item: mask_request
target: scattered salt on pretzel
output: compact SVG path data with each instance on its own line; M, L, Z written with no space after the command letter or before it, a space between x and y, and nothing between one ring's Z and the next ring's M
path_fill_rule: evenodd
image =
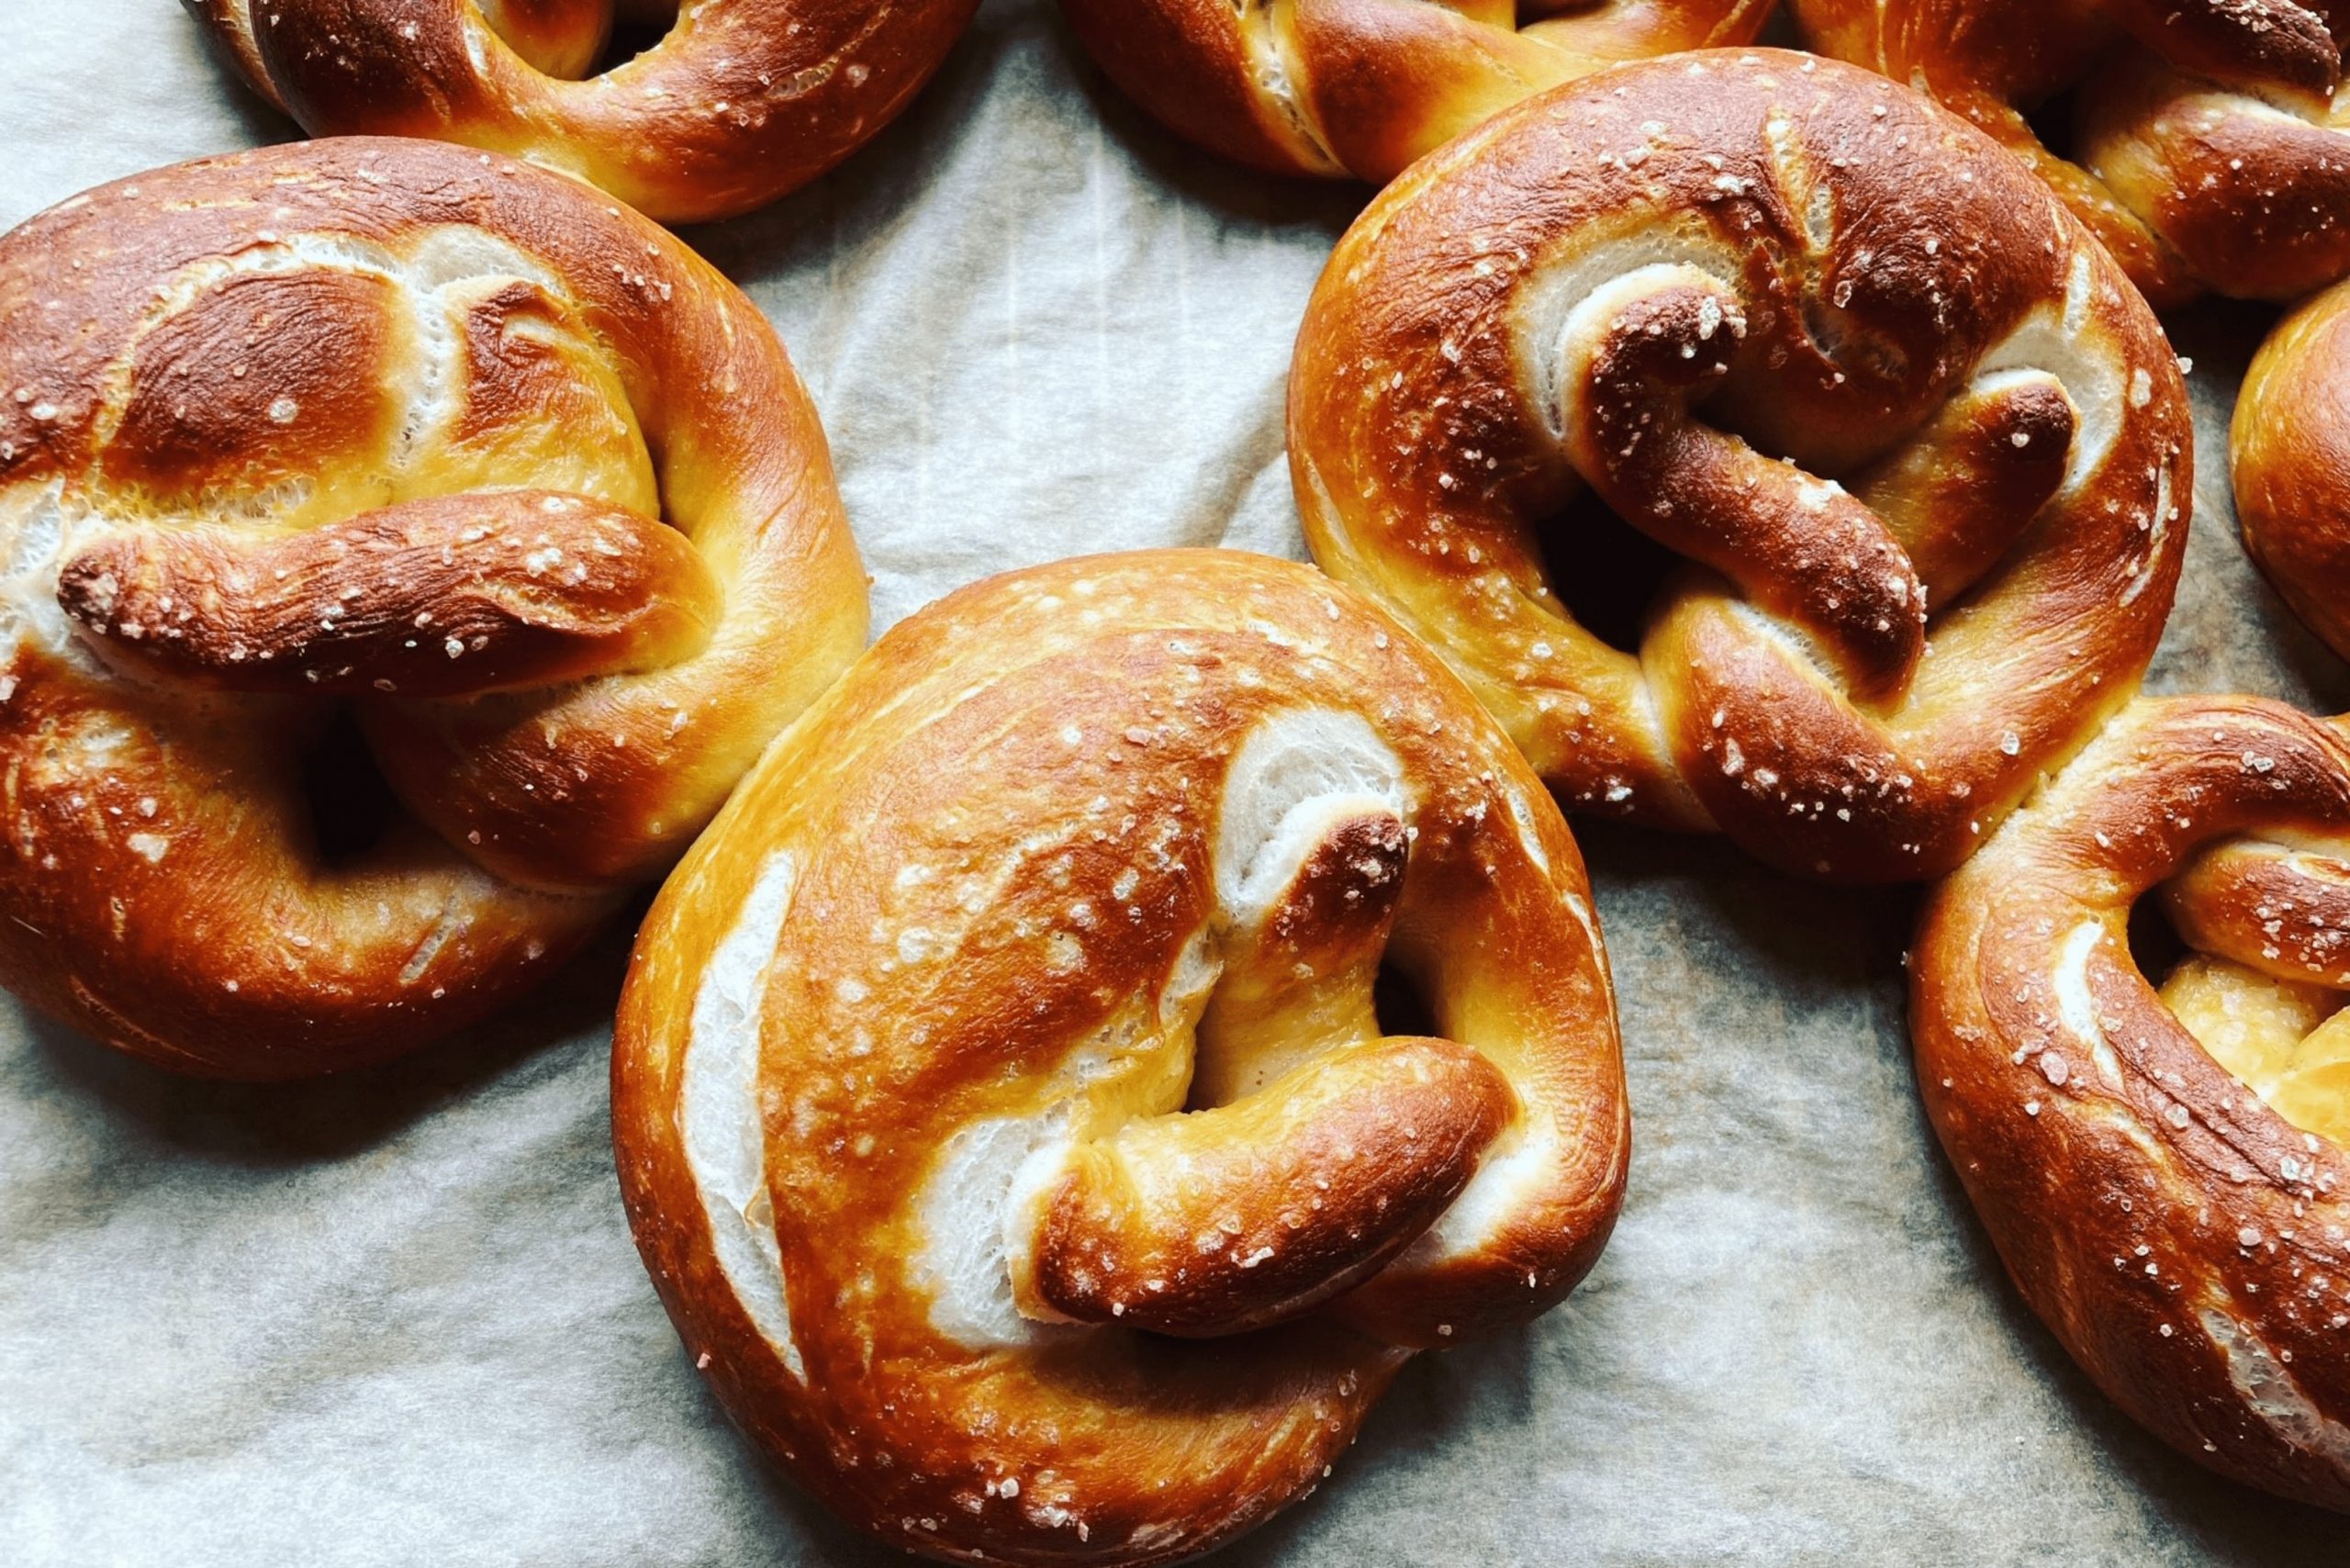
M720 218L750 210L801 186L841 162L893 119L934 72L976 10L971 0L185 0L254 89L316 134L395 134L462 141L583 177L665 223ZM668 26L658 43L600 72L616 21Z
M2128 697L2154 652L2179 571L2191 490L2189 422L2181 375L2154 318L2092 238L1990 140L1921 97L1852 66L1762 50L1632 64L1513 107L1391 185L1342 240L1308 307L1290 378L1290 460L1308 542L1326 570L1369 591L1454 664L1572 809L1728 834L1756 855L1796 872L1853 881L1932 877L1961 862L2044 769ZM1617 590L1561 513L1585 489L1680 562L1649 606L1635 652L1611 646L1573 617L1568 599Z
M1178 133L1223 155L1280 173L1348 176L1383 184L1417 158L1512 102L1619 62L1752 39L1771 13L1769 0L1061 0L1073 30L1108 75L1144 108Z
M761 1448L848 1519L895 1544L957 1561L1145 1564L1191 1555L1254 1525L1319 1483L1410 1353L1536 1316L1561 1299L1597 1258L1621 1201L1628 1134L1612 993L1580 857L1561 817L1505 738L1442 666L1348 590L1304 567L1236 552L1194 550L1084 558L979 583L897 626L768 754L670 880L640 934L615 1037L617 1164L640 1248L694 1361ZM1382 965L1409 978L1433 1018L1404 1034L1373 1005Z
M2158 306L2177 304L2204 289L2237 297L2289 298L2350 274L2350 113L2333 8L2289 0L2094 0L2072 6L2035 0L1789 0L1809 45L1925 91L1990 134L2039 174ZM2071 160L2051 150L2027 116L2066 91L2076 92Z
M2341 726L2257 698L2189 697L2133 703L1931 897L1911 955L1911 1023L1929 1116L2019 1289L2088 1373L2128 1413L2193 1460L2268 1491L2339 1509L2350 1507L2350 1015L2339 1011L2350 990L2350 739ZM2156 992L2132 957L2132 912L2154 893L2189 950Z
M475 151L423 141L344 139L163 169L77 196L0 240L0 980L29 1001L133 1053L184 1070L260 1078L321 1072L413 1048L497 1007L585 936L628 887L659 876L765 745L858 651L865 594L813 409L756 308L666 234L574 182ZM371 772L399 803L380 843L335 846L326 826ZM365 754L315 802L304 762L341 714L356 718Z

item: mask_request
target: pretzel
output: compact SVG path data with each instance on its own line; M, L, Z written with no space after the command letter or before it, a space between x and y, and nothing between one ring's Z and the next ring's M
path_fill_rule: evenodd
M764 745L856 655L865 631L864 585L813 409L757 308L666 233L570 181L488 155L417 140L340 140L175 166L81 195L0 239L0 980L30 1002L129 1052L186 1072L270 1079L328 1071L410 1049L492 1011L535 980L688 843ZM346 807L388 788L387 825L374 842ZM320 746L348 767L307 769Z
M2350 988L2350 742L2342 727L2255 697L2195 697L2135 702L1930 899L1911 957L1911 1014L1919 1075L1930 1117L2018 1288L2099 1387L2155 1435L2210 1468L2279 1495L2350 1509L2350 1015L2337 1012ZM2154 891L2190 950L2157 994L2132 956L2131 910Z
M1075 35L1114 84L1169 129L1224 156L1280 174L1349 177L1383 185L1414 161L1510 104L1623 62L1752 39L1771 15L1771 0L1061 0Z
M2203 289L2239 297L2288 299L2350 274L2350 96L2344 96L2333 8L2289 0L2095 0L2062 6L2024 0L1790 0L1807 44L1919 88L1966 118L2031 164L2157 306L2177 305ZM2076 90L2071 160L2050 149L2027 116L2060 94Z
M395 134L462 142L524 159L588 180L660 221L678 223L732 217L762 206L822 175L892 121L934 72L976 10L971 0L183 0L252 88L315 135ZM603 72L616 21L668 28L657 43Z
M1531 772L1444 667L1351 593L1304 567L1232 551L1169 551L1071 560L968 587L894 628L764 759L668 882L640 934L618 1017L613 1081L616 1159L639 1247L694 1362L761 1449L846 1518L893 1544L941 1558L1002 1563L1154 1563L1207 1550L1314 1488L1412 1351L1533 1317L1564 1297L1602 1249L1621 1199L1628 1131L1612 992L1577 846ZM1407 978L1433 1017L1427 1035L1392 1033L1372 1001L1382 966Z
M1417 167L1372 203L1341 241L1310 302L1290 377L1289 454L1308 543L1326 570L1368 591L1451 661L1571 809L1728 834L1760 857L1797 873L1854 882L1930 877L1959 863L2044 769L2126 698L2153 654L2178 574L2191 487L2189 425L2181 376L2153 316L2083 230L1986 139L1914 94L1846 65L1767 50L1633 64L1519 106ZM1624 599L1635 589L1601 569L1606 540L1568 509L1586 490L1675 561L1628 653L1585 628L1563 596Z
M2262 343L2244 378L2231 429L2232 479L2236 508L2246 550L2289 607L2337 653L2350 659L2350 285L2342 285L2311 298L2284 319Z

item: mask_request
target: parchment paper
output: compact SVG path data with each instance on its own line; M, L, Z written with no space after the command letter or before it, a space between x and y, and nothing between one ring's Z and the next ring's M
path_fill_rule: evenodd
M776 1564L893 1562L758 1468L682 1355L628 1240L607 1146L606 1055L624 933L513 1016L421 1058L352 1079L266 1091L173 1081L0 1002L0 1564ZM2341 1558L2350 1526L2210 1479L2114 1414L2012 1296L1915 1105L1899 970L1915 893L1829 891L1769 875L1719 844L1581 826L1619 985L1637 1126L1629 1204L1609 1251L1578 1294L1532 1329L1417 1361L1322 1493L1219 1559L1220 1563L2321 1562ZM774 318L822 406L884 624L979 575L1081 551L1184 542L1302 554L1281 454L1281 391L1295 321L1323 258L1365 193L1251 178L1188 151L1138 118L1082 64L1047 0L996 0L911 114L821 185L752 218L688 234ZM292 134L217 71L171 0L6 0L0 60L0 225L107 177ZM2295 626L2242 558L2225 494L2224 434L2235 381L2268 312L2213 306L2172 322L2196 369L2199 482L2186 587L2151 685L2158 690L2232 688L2350 707L2345 670Z

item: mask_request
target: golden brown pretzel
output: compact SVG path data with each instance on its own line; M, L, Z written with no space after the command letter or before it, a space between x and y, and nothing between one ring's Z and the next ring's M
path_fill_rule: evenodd
M315 134L399 134L464 142L556 168L591 182L666 223L739 215L800 187L838 163L895 118L935 70L977 8L974 0L185 0L256 89ZM675 26L651 49L598 73L615 19Z
M130 1052L186 1071L274 1078L327 1070L409 1049L498 1005L577 941L628 886L660 875L769 739L856 655L865 630L864 586L814 413L770 329L749 300L663 231L570 181L488 155L425 141L344 139L172 167L78 196L0 240L0 980L25 998ZM402 808L379 845L338 850L306 797L302 756L346 710Z
M2343 94L2339 6L2325 0L1790 0L1808 44L1917 87L1973 121L2032 166L2157 305L2176 304L2204 288L2237 297L2289 298L2350 274L2350 95ZM2050 150L2026 115L2062 92L2076 88L2072 160Z
M1931 1120L2011 1275L2031 1305L2105 1392L2164 1439L2210 1468L2286 1496L2350 1509L2350 1016L2336 1013L2350 988L2350 742L2340 726L2255 697L2199 697L2134 702L1930 899L1911 958L1911 1016L1919 1081ZM2132 902L2156 890L2192 952L2157 995L2132 957Z
M1618 62L1751 39L1769 18L1771 0L1061 0L1074 31L1113 82L1172 130L1223 155L1279 173L1348 176L1383 184L1417 158L1513 102Z
M2246 550L2289 607L2337 653L2350 659L2350 283L2308 299L2280 322L2257 352L2244 377L2231 429L2232 480Z
M1719 828L1762 858L1801 873L1856 881L1929 877L1956 865L2048 765L2127 696L2150 658L2173 595L2190 499L2188 420L2180 375L2154 317L2092 240L1996 146L1925 99L1851 66L1771 50L1632 64L1518 106L1418 167L1373 202L1342 241L1310 303L1292 369L1289 454L1308 541L1325 569L1368 590L1452 661L1570 807L1681 828ZM1584 487L1683 563L1650 607L1635 655L1603 643L1564 607L1592 545L1556 519Z
M1442 666L1348 590L1301 566L1236 552L1184 550L1069 560L968 587L893 629L763 760L667 884L639 936L614 1043L617 1162L640 1249L695 1362L767 1454L861 1528L926 1554L991 1562L1138 1564L1182 1558L1252 1526L1316 1484L1411 1351L1537 1315L1562 1298L1596 1259L1621 1201L1628 1131L1610 984L1574 840L1510 744ZM1371 1001L1382 962L1416 982L1439 1037L1389 1035Z

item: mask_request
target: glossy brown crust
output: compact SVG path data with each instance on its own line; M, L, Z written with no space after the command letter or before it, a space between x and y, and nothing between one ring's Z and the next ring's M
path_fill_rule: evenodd
M2288 299L2350 274L2350 94L2340 97L2342 59L2330 7L2281 0L1789 0L1806 45L1928 92L2029 162L2158 307L2177 304L2204 290L2238 297ZM2072 162L2051 151L2025 117L2053 96L2076 88Z
M1220 154L1278 173L1351 177L1383 184L1421 156L1511 103L1620 62L1750 40L1767 21L1773 0L1600 0L1588 5L1473 0L1061 0L1072 29L1114 84L1170 129Z
M1620 1203L1628 1136L1612 994L1574 841L1530 772L1460 684L1375 610L1310 569L1229 551L1097 556L989 579L896 627L769 753L666 885L640 935L620 1013L613 1066L617 1164L638 1243L688 1351L762 1450L849 1520L893 1543L941 1558L1017 1563L1152 1563L1190 1556L1258 1523L1318 1483L1410 1350L1533 1316L1562 1298L1596 1259ZM1247 781L1313 794L1337 757L1390 758L1404 855L1391 908L1355 917L1327 846L1369 886L1392 880L1359 812L1338 812L1265 910L1220 891L1261 864ZM774 1229L789 1323L771 1340L722 1257L700 1182L723 1178L729 1162L692 1152L712 1125L697 1073L749 1042L732 1102L764 1146L764 1171L722 1202ZM982 1156L1009 1125L1067 1137L1076 1183L1029 1188ZM1368 994L1380 958L1410 973L1448 1039L1382 1038ZM973 1290L1008 1304L1042 1271L1046 1295L1101 1327L960 1316ZM1118 1326L1124 1280L1147 1251L1169 1271L1137 1282L1161 1327L1217 1338L1192 1343ZM1184 1249L1161 1246L1168 1219L1210 1208L1216 1218ZM1187 1144L1196 1182L1165 1185L1167 1145ZM1478 1176L1430 1226L1467 1154ZM1081 1280L1093 1242L1128 1252ZM1075 1190L1103 1199L1096 1216L1055 1199Z
M79 196L0 240L0 512L9 636L0 674L0 979L30 1002L130 1052L188 1072L270 1079L328 1071L414 1048L498 1006L591 930L625 887L660 874L765 745L856 654L866 624L863 583L812 409L756 308L660 230L568 180L468 150L415 141L346 139L173 167ZM345 693L404 818L356 860L321 852L302 763Z
M613 22L613 0L476 6L471 0L184 0L256 88L317 135L393 134L463 142L562 170L595 184L659 220L675 223L727 218L764 205L824 174L889 124L935 71L976 9L976 0L701 0L655 46L600 74L571 80L592 64Z
M143 530L103 534L64 559L56 593L62 608L106 658L159 678L234 690L366 696L452 697L535 688L681 663L705 649L723 607L721 588L689 542L658 520L574 495L518 490L433 498L385 507L341 523L258 541L248 532ZM532 571L530 557L547 552L576 569ZM370 581L370 592L350 597L356 562Z
M2350 659L2350 284L2317 295L2285 318L2262 344L2245 375L2231 429L2232 481L2245 547L2279 595L2336 653Z
M1071 1319L1197 1338L1231 1334L1281 1321L1356 1287L1427 1231L1474 1176L1481 1157L1516 1114L1508 1081L1479 1051L1447 1041L1394 1037L1327 1051L1297 1070L1301 1080L1269 1090L1257 1103L1192 1114L1163 1127L1147 1127L1130 1150L1115 1138L1083 1151L1043 1200L1030 1280L1020 1281L1044 1306ZM1284 1210L1265 1202L1266 1193L1342 1193L1348 1201ZM1181 1170L1183 1180L1172 1189L1128 1168L1154 1162ZM1230 1238L1203 1258L1197 1238L1213 1233Z
M2339 988L2350 987L2350 865L2300 845L2242 838L2213 846L2190 857L2163 885L2164 908L2177 934L2196 951L2223 958L2275 980Z
M2220 1067L2168 1011L2132 959L2126 929L2133 900L2160 886L2204 909L2206 930L2277 925L2281 845L2336 858L2350 849L2350 747L2339 727L2257 698L2201 697L2135 702L1930 899L1911 957L1911 1020L1920 1086L1935 1128L2018 1288L2098 1385L2134 1417L2198 1462L2283 1496L2350 1509L2350 1300L2345 1299L2344 1152L2289 1125ZM2288 980L2310 980L2304 954L2221 941L2220 948ZM2338 919L2346 912L2340 884L2316 879L2300 908Z
M1370 592L1451 661L1569 807L1683 829L1718 828L1765 860L1802 874L1858 882L1934 877L1962 861L2040 775L2128 697L2152 655L2177 584L2191 491L2189 422L2181 375L2152 314L2097 244L1995 145L1923 98L1852 66L1766 50L1635 64L1522 104L1413 170L1373 202L1341 241L1309 305L1290 377L1289 454L1308 542L1326 570ZM1557 518L1587 485L1624 521L1687 562L1651 603L1636 654L1617 651L1576 622L1561 600L1582 560Z

